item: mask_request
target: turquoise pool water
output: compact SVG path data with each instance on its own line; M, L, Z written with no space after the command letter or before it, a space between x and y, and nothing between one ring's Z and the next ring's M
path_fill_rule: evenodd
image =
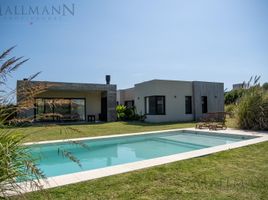
M86 140L80 141L82 144L70 143L71 142L31 145L30 149L33 156L39 160L38 165L47 177L62 175L72 173L122 164L149 159L196 150L214 146L236 142L252 138L253 137L233 135L233 136L221 134L217 134L188 131L174 131L170 132L166 132L142 135L134 136L124 136L102 139ZM63 151L72 153L81 163L81 167L74 162L62 155Z

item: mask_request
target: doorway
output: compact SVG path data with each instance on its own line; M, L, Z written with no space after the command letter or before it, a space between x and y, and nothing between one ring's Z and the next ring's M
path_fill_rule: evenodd
M101 113L99 117L100 121L107 121L107 97L102 97L101 100Z

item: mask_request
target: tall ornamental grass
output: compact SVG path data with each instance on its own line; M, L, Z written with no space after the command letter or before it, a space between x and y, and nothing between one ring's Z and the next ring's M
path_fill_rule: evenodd
M28 146L21 145L23 140L25 136L19 133L14 131L6 130L2 129L0 132L0 189L0 193L2 197L8 198L10 194L20 194L23 189L20 186L20 182L26 181L30 183L32 188L37 188L41 189L41 186L39 180L46 177L42 172L36 165L34 160L29 152Z
M237 106L236 112L236 116L238 125L238 127L242 129L257 130L268 130L268 91L256 84L255 85L246 90L244 94L241 98Z
M9 198L9 194L18 194L22 195L23 188L21 188L20 182L26 181L30 183L33 188L41 188L40 181L38 180L45 178L45 177L41 170L36 166L35 161L32 157L26 145L22 145L25 136L15 131L15 130L6 128L6 126L11 120L15 119L16 113L23 109L19 106L12 105L14 94L16 90L7 91L6 89L9 88L6 84L8 79L14 71L15 71L24 63L29 59L23 59L23 57L11 57L7 58L14 47L12 47L3 52L0 56L0 198ZM33 97L28 94L24 96Z
M41 180L46 182L45 175L36 164L38 162L31 156L30 149L24 143L26 135L18 132L16 129L10 129L16 126L24 125L26 122L29 126L33 121L33 115L28 118L23 118L18 115L18 113L22 113L30 109L34 109L35 107L34 97L38 94L45 92L48 88L53 86L50 84L31 84L31 81L40 73L37 73L29 77L19 89L19 92L15 89L7 91L7 79L11 77L12 73L28 60L21 57L12 57L8 58L14 47L12 47L0 54L0 199L3 198L7 199L10 198L10 194L16 194L24 198L23 191L25 188L20 184L23 182L27 182L30 187L34 190L39 189L43 193ZM71 152L70 152L60 145L57 152L63 157L68 159L82 167L79 159ZM62 128L61 126L53 125L58 127L61 132L79 132L79 130L71 127ZM89 150L87 145L80 142L75 142L69 142ZM22 97L16 105L14 105L14 96L18 93L20 97ZM57 102L60 107L63 102ZM49 128L49 125L44 128Z

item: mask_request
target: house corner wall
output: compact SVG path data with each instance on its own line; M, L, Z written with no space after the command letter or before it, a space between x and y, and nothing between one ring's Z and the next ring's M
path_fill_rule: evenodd
M146 121L151 122L166 122L179 121L183 122L188 121L193 121L194 115L185 113L185 96L192 96L192 82L182 81L169 81L155 80L135 85L135 104L138 114L145 114L145 97L150 96L165 96L165 114L159 115L147 115Z
M116 109L116 95L117 97L116 85L110 85L109 89L107 91L107 121L110 122L115 121L117 120Z
M202 104L201 97L203 96L207 96L207 104L208 112L224 112L224 85L223 83L203 82L197 81L193 81L193 102L194 114L195 120L199 120L204 114L202 112Z

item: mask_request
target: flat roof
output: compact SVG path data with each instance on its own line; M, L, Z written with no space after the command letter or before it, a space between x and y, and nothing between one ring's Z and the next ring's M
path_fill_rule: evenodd
M110 90L116 90L116 85L114 84L107 84L89 83L79 83L61 82L43 81L29 81L29 83L35 85L39 84L43 84L48 87L47 90L68 90L73 91L71 90L80 91L95 90L99 91ZM18 85L23 83L27 81L23 80L18 80L17 83ZM49 84L51 86L48 86Z
M152 80L141 82L134 85L145 84L151 82L182 82L191 83L195 82L208 83L213 83L224 84L221 82L216 82L202 81L194 81L196 80L192 81L178 80L173 80L159 79L152 79Z
M38 81L32 80L34 81L30 81L28 82L35 83L45 83L60 84L82 84L97 85L117 85L115 84L98 83L85 83L71 82L54 81ZM26 81L24 80L16 80L19 81Z

